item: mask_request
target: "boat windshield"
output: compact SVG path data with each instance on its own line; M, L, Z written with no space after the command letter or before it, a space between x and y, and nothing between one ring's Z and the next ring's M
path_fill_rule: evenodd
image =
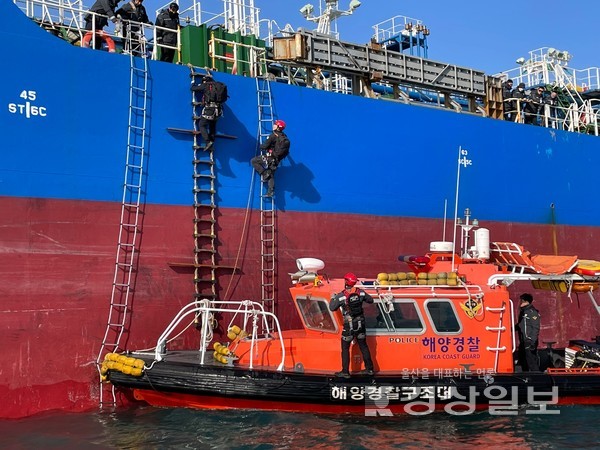
M421 334L424 330L423 321L415 300L395 300L393 303L393 310L390 310L389 306L376 300L375 307L365 307L364 311L366 323L366 327L369 334L385 334L389 333L416 334Z
M326 299L313 297L309 298L303 297L298 297L297 302L302 318L306 328L322 331L337 332L337 326L329 309L328 303Z

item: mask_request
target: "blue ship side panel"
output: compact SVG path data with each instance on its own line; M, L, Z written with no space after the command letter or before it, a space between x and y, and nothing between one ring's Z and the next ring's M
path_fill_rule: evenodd
M600 225L600 214L580 199L594 190L595 168L600 165L599 138L422 107L343 95L274 83L272 89L276 117L286 120L292 145L290 156L277 171L277 208L282 211L347 213L385 216L442 218L445 199L453 206L456 185L458 146L467 149L472 164L461 171L459 210L470 207L479 218L509 222L550 223L553 204L557 222L574 225ZM6 46L19 49L8 67L8 78L0 92L3 154L0 170L0 195L102 201L121 201L129 104L129 57L73 47L41 30L13 5L3 3L0 12L11 17L1 35ZM149 63L149 111L145 193L144 202L171 205L192 204L192 142L190 134L168 132L169 127L192 129L192 119L189 68L153 61ZM257 110L255 80L239 76L217 74L229 87L230 99L217 129L237 139L219 139L216 146L218 205L245 209L253 173L249 161L256 151ZM24 104L21 92L35 92L33 105L45 108L46 116L26 117L8 105ZM39 71L31 71L30 58L35 58ZM255 179L254 199L256 203L258 183Z

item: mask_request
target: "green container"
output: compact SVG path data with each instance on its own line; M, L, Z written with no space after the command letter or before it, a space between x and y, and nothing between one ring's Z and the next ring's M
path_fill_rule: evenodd
M212 67L208 55L208 34L206 25L200 26L186 26L181 29L181 64L191 64L197 67Z
M265 48L265 41L258 39L254 36L242 36L240 32L230 33L219 27L210 29L203 25L198 27L194 26L188 26L181 29L181 63L188 64L198 67L207 67L220 72L243 74L250 75L250 50L246 45ZM209 53L209 42L215 38L214 53L211 57Z

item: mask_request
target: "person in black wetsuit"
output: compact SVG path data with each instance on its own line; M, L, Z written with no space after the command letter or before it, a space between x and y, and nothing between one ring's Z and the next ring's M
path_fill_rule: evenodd
M521 308L517 325L517 329L519 336L520 343L519 348L519 358L520 364L524 371L539 371L539 365L537 351L539 331L540 331L540 315L537 309L532 305L533 299L531 294L525 293L520 296L521 303L520 306Z
M349 378L350 346L355 338L362 354L366 369L360 372L369 375L374 375L374 367L366 340L366 336L365 319L363 309L363 303L374 303L373 298L363 290L355 287L358 280L356 276L352 273L347 273L344 278L345 282L345 287L342 292L333 295L329 305L331 312L341 308L344 320L344 324L342 332L341 348L342 356L342 371L334 373L338 377Z
M267 153L264 155L259 155L252 158L251 163L257 172L261 176L263 180L268 182L268 192L264 195L271 198L274 194L275 183L274 178L274 174L281 161L289 154L290 142L284 131L286 124L283 120L276 120L273 125L273 131L264 143L259 147Z

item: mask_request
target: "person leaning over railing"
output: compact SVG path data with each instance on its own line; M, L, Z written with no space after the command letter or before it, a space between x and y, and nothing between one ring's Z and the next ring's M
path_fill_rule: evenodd
M519 85L512 91L511 96L513 99L517 99L514 101L516 110L514 120L518 122L522 122L521 117L523 112L523 108L526 97L525 88L525 83L519 83Z
M143 5L143 0L131 0L116 11L117 16L124 20L126 24L124 28L124 36L127 50L139 55L144 53L141 49L142 40L143 33L140 29L142 23L153 25L152 24ZM130 41L133 48L129 48Z
M525 123L536 125L540 125L539 119L541 119L543 109L544 99L544 95L545 87L540 86L536 89L532 89L528 97L525 107Z
M108 20L111 20L114 24L117 20L115 10L120 0L97 0L90 9L88 14L84 17L85 21L85 29L90 30L94 29L96 31L102 30L108 24Z

